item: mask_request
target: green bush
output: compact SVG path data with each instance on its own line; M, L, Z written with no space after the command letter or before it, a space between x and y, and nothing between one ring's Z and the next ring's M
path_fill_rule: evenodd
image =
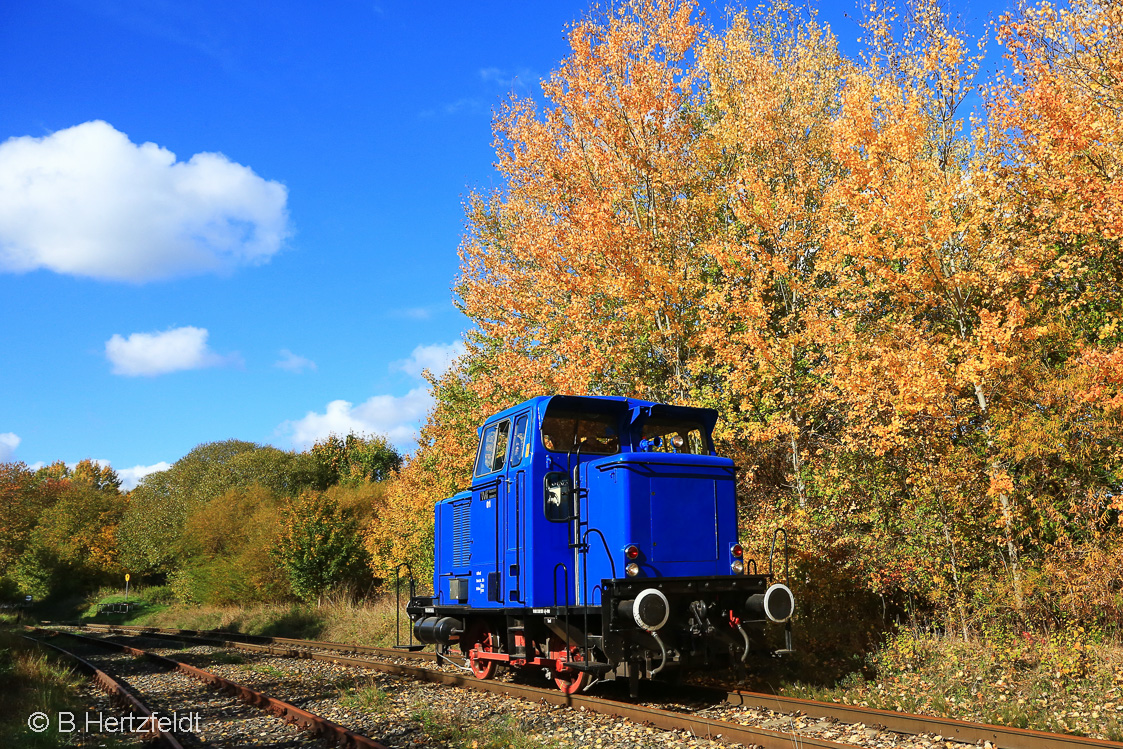
M331 589L339 587L353 587L369 581L368 560L355 519L332 499L322 494L308 494L291 504L285 511L281 532L271 554L286 572L294 593L303 598L318 598Z

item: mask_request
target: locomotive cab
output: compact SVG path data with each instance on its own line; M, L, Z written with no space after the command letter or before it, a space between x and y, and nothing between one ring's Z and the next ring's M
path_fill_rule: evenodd
M745 557L737 536L734 465L712 449L716 411L623 398L555 396L535 398L491 417L482 425L470 488L435 505L434 596L412 598L407 608L417 637L447 655L462 657L478 677L489 678L499 666L546 669L563 689L573 692L599 679L629 678L635 691L637 681L700 665L746 661L755 650L766 653L764 628L788 623L795 604L790 590Z

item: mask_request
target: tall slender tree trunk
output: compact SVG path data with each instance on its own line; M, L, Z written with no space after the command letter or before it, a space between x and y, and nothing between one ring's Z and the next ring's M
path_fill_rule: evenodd
M791 457L794 476L794 486L796 493L799 506L802 510L806 505L805 487L802 476L802 464L799 449L799 430L796 412L793 408L790 412L790 417L792 422L793 428L791 435Z
M1024 599L1019 556L1017 548L1013 514L1008 496L1003 490L998 496L1004 525L1007 554L1012 576L1013 593L1017 612L1021 616L1024 611ZM986 456L988 472L992 480L1003 467L995 453L993 431L989 413L989 404L981 382L975 381L973 387L982 420L982 428L986 441ZM958 314L958 321L961 339L966 342L968 338L967 331L967 324L962 314ZM957 295L957 299L962 297L961 293Z
M963 640L967 642L969 636L966 613L963 603L963 596L958 573L958 558L955 543L950 533L949 520L942 499L937 499L946 543L948 547L951 564L952 575L956 598L956 607L959 615Z
M794 482L798 503L801 509L806 507L806 498L805 487L802 475L802 463L799 450L800 425L796 410L793 405L788 413L793 429L791 436L791 456L794 475ZM790 347L790 361L788 379L789 397L793 403L797 401L795 389L796 347L792 343ZM793 292L789 309L789 313L794 313L794 304L795 296Z
M1013 515L1009 498L1004 490L998 496L1004 524L1007 553L1011 570L1015 606L1020 616L1024 611L1024 599L1019 557L1017 546ZM987 441L987 454L988 472L992 478L1004 468L994 452L992 425L990 421L987 398L980 383L975 382L974 389L982 417L982 428Z

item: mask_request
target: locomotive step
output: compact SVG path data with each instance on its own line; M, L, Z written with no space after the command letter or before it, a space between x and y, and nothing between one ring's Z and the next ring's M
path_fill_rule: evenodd
M607 663L579 661L566 661L565 666L570 669L578 671L600 674L614 670L613 666Z

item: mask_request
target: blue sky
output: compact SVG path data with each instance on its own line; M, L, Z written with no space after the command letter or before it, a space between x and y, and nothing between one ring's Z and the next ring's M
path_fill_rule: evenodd
M406 451L429 403L418 371L446 364L468 323L450 303L467 193L496 186L490 115L507 92L529 93L567 53L563 29L589 12L588 2L512 3L289 2L255 3L89 0L0 3L0 398L0 459L35 463L92 458L109 462L132 482L147 469L174 461L201 442L236 438L300 449L331 431L385 431ZM850 3L823 5L823 15L849 47L858 33ZM971 29L1007 4L962 5Z

